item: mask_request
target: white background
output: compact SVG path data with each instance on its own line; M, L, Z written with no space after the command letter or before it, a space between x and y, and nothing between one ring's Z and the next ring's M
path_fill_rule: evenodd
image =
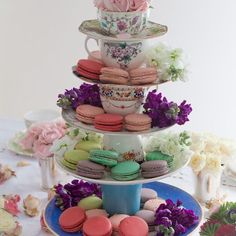
M85 36L76 30L83 20L96 18L96 10L93 6L92 0L0 0L0 116L20 119L27 110L45 108L56 108L57 94L63 92L65 88L71 88L79 85L79 80L72 75L71 66L77 63L78 59L87 57L83 45ZM166 42L174 47L182 47L188 56L191 73L189 77L189 82L168 83L160 88L169 100L180 102L185 99L192 104L193 110L190 122L180 129L198 130L213 132L224 137L236 138L236 126L235 119L236 113L235 98L236 62L235 58L236 52L235 44L236 40L236 16L235 12L236 6L236 0L153 0L154 9L151 15L151 20L168 25L169 31L167 35L157 40Z

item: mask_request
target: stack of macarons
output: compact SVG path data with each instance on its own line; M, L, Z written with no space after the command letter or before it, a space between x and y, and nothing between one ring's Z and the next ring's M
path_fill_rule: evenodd
M121 181L128 181L136 179L139 177L140 167L140 166L137 162L133 161L125 161L119 163L114 167L111 170L111 177L116 180Z
M90 151L89 160L91 161L104 166L111 167L116 166L118 162L119 157L119 153L115 152L117 151L103 150L92 150Z
M101 70L100 81L107 84L114 84L127 85L129 81L129 73L126 71L118 68L108 67L103 67Z
M72 170L76 170L77 166L78 163L83 160L88 160L89 156L89 153L85 151L81 150L70 150L65 152L62 160L61 161L62 164L68 168Z
M130 77L130 83L134 85L139 85L150 84L156 81L157 79L157 70L153 67L149 67L147 68L140 68L134 69L129 71Z
M152 161L147 161L142 163L141 166L141 172L143 177L146 178L152 178L164 175L168 173L169 172L169 168L167 162L163 160L156 160Z
M79 105L76 109L76 118L80 121L87 124L93 124L94 122L95 116L100 114L104 114L104 112L103 108L94 106L87 104L81 104L83 105Z
M71 207L67 209L63 212L62 213L59 218L59 224L62 230L69 233L73 233L77 232L81 230L86 219L86 217L85 210L77 206L73 207Z
M92 60L88 59L82 59L78 61L75 73L79 75L80 76L84 77L88 79L95 80L99 80L99 75L100 77L101 72L100 72L103 66L103 64L97 61Z
M98 114L95 116L94 123L95 128L101 130L106 131L117 132L122 130L123 128L123 116L116 114Z
M153 152L148 152L146 155L145 159L147 160L145 161L161 160L163 160L167 162L170 169L173 165L173 160L174 160L173 156L171 156L161 153L163 152L157 151L151 151Z
M149 130L151 128L151 124L152 120L149 116L145 114L140 114L136 113L134 114L130 114L125 116L124 120L125 124L125 128L126 130L135 132Z

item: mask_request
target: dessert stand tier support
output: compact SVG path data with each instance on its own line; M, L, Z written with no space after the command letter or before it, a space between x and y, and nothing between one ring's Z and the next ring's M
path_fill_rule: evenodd
M141 190L143 184L137 184L133 185L102 185L103 208L111 215L116 214L122 214L133 215L138 211L140 210Z

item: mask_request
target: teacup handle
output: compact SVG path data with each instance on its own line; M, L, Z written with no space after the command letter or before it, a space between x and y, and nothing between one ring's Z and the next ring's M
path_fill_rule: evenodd
M85 49L89 56L95 60L100 60L100 59L92 55L92 54L88 47L88 41L91 39L95 40L98 46L99 46L99 40L97 39L92 38L88 36L87 35L85 42Z

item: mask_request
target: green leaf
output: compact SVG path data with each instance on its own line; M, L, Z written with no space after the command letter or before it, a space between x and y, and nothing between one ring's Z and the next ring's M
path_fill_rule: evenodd
M210 224L205 224L203 229L201 230L200 235L201 236L215 236L215 234L216 230L221 226L218 224L214 224L208 223Z

